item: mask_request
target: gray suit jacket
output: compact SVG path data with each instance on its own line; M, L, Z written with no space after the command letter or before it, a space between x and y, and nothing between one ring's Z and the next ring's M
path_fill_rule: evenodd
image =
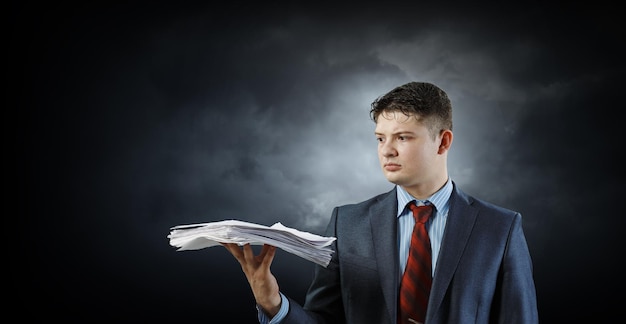
M437 263L427 313L426 323L457 323L461 324L482 323L530 324L538 322L536 294L532 271L532 262L522 227L522 220L520 214L468 196L454 185L447 222ZM396 324L397 296L399 289L399 268L397 236L397 213L396 188L390 191L357 204L341 206L334 209L325 235L338 237L333 246L335 252L328 267L316 266L314 277L302 307L291 299L289 312L282 323L305 323Z

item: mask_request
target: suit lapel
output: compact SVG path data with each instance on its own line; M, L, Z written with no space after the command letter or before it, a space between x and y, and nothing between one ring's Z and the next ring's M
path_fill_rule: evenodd
M386 195L381 196L381 199L375 204L373 204L369 212L373 242L380 278L381 285L390 318L395 320L399 268L397 238L397 205L396 190L394 189Z
M429 301L428 314L436 314L438 309L441 304L455 272L462 254L470 235L477 216L477 210L471 206L467 196L458 190L455 186L450 199L450 207L438 259Z

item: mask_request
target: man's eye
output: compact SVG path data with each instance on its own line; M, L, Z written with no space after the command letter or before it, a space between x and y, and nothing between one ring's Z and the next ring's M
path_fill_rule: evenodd
M406 137L402 136L400 136L397 138L401 141L407 140L406 139Z
M383 139L379 137L377 137L376 140L378 142L383 142Z

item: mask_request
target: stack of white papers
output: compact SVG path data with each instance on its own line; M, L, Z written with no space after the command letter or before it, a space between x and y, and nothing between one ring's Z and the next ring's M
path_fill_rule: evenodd
M272 227L236 220L225 220L215 222L198 224L182 225L172 227L169 236L171 246L178 247L178 251L189 250L195 250L218 245L222 243L236 243L240 245L249 244L256 245L269 244L293 254L326 267L330 262L333 251L329 246L335 241L336 237L325 237L287 227L277 222Z

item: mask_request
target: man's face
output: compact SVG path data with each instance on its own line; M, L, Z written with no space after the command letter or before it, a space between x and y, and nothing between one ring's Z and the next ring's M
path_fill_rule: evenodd
M440 172L445 169L445 159L438 153L439 149L440 137L432 139L427 127L413 116L407 116L400 112L383 112L378 118L375 130L375 134L378 142L378 156L383 173L388 181L406 188L429 186L434 182L439 181Z

